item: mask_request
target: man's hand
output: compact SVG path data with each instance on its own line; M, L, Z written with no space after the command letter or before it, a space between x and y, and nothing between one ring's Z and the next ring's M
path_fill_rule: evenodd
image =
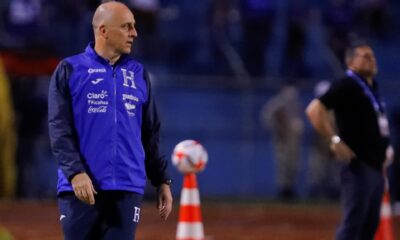
M389 145L386 150L386 154L385 159L383 166L383 175L386 176L387 176L387 168L393 163L394 159L394 150L392 146L393 145Z
M386 150L386 156L384 164L384 167L388 167L389 166L393 163L394 159L394 150L392 146L393 145L389 145Z
M160 217L164 220L166 220L170 214L172 210L172 204L173 200L170 188L170 186L166 184L162 184L158 187L157 191L158 195L157 200L157 205L159 212Z
M88 204L93 205L95 204L94 194L98 194L97 193L94 188L91 180L87 174L85 173L79 173L74 176L71 181L72 186L76 197L80 200Z
M355 153L351 150L349 146L342 141L341 141L337 143L332 143L330 146L330 148L335 155L337 159L344 161L346 163L350 163L352 159L356 157Z

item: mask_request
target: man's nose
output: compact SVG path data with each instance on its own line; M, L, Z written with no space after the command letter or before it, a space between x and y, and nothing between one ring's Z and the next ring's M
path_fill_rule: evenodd
M134 38L136 38L138 35L137 30L134 28L132 28L130 32L130 36Z

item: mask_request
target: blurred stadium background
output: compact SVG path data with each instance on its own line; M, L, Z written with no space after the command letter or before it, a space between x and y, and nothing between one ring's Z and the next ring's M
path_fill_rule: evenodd
M316 190L310 178L313 173L313 156L311 152L315 137L303 113L303 109L313 97L316 84L322 81L332 81L342 73L344 48L348 42L358 39L368 40L374 48L379 66L378 80L387 103L395 152L399 153L400 123L399 71L400 61L400 2L393 0L210 0L197 1L176 0L124 0L135 12L139 37L134 44L133 55L146 65L151 74L162 122L162 149L169 160L174 145L185 139L199 140L208 149L209 161L206 170L198 175L201 196L214 212L219 210L218 203L248 204L248 208L261 209L267 214L275 208L297 212L293 209L305 209L303 217L310 211L322 213L316 217L316 223L326 214L333 217L325 235L306 235L310 239L331 239L339 215L336 179L327 179L330 188ZM32 209L47 210L56 216L55 204L56 164L50 152L47 128L47 92L50 75L61 58L81 52L92 38L91 17L99 1L68 0L61 1L39 0L0 0L0 59L4 69L0 77L0 128L0 197L19 200L12 203L8 200L0 200L0 225L6 226L19 239L45 239L24 230L24 226L14 227L24 219L11 209L28 206ZM280 190L277 185L276 155L273 144L272 133L264 129L260 116L263 105L286 85L294 86L299 92L300 117L303 127L298 160L299 170L293 177L295 181L294 192L284 203L296 207L280 206ZM400 171L399 154L389 171L393 204L400 199L399 175ZM178 203L183 177L169 164L174 179L173 192ZM299 237L258 238L249 236L242 238L224 237L209 239L307 239ZM323 211L308 202L327 204ZM153 190L150 186L145 197L152 201ZM294 231L296 224L288 225L284 232ZM276 217L284 224L294 218ZM259 220L267 227L277 223ZM42 224L53 222L51 226L58 227L56 219ZM158 239L173 239L173 235ZM174 226L166 231L174 232ZM14 223L10 228L8 220ZM245 215L251 220L253 215ZM314 223L309 226L312 232Z

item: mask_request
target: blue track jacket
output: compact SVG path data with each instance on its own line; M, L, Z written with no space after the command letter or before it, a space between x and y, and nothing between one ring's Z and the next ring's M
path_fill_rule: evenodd
M159 134L160 124L152 94L148 75L141 64L134 60L129 56L123 55L113 67L95 52L93 44L89 44L85 51L78 55L67 58L60 62L51 79L49 90L49 129L52 151L59 165L58 174L58 193L73 190L69 180L78 173L85 172L89 174L96 190L124 190L143 194L147 175L153 185L157 186L170 177L166 174L167 161L159 152Z

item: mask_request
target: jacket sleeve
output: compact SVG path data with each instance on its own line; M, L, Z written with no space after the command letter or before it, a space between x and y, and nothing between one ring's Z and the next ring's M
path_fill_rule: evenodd
M145 152L145 159L146 173L151 182L153 186L158 186L168 179L170 178L167 172L167 165L168 163L165 157L160 154L159 147L159 140L160 122L158 116L156 107L152 93L150 81L148 73L144 70L144 78L146 82L147 86L147 94L148 92L147 101L143 108L142 136L142 141Z
M58 164L66 178L70 181L75 174L82 172L86 172L82 161L79 149L79 143L75 127L73 122L72 103L69 87L69 79L72 72L72 66L64 60L57 67L51 78L49 89L48 102L48 117L50 141L53 154L58 163Z

